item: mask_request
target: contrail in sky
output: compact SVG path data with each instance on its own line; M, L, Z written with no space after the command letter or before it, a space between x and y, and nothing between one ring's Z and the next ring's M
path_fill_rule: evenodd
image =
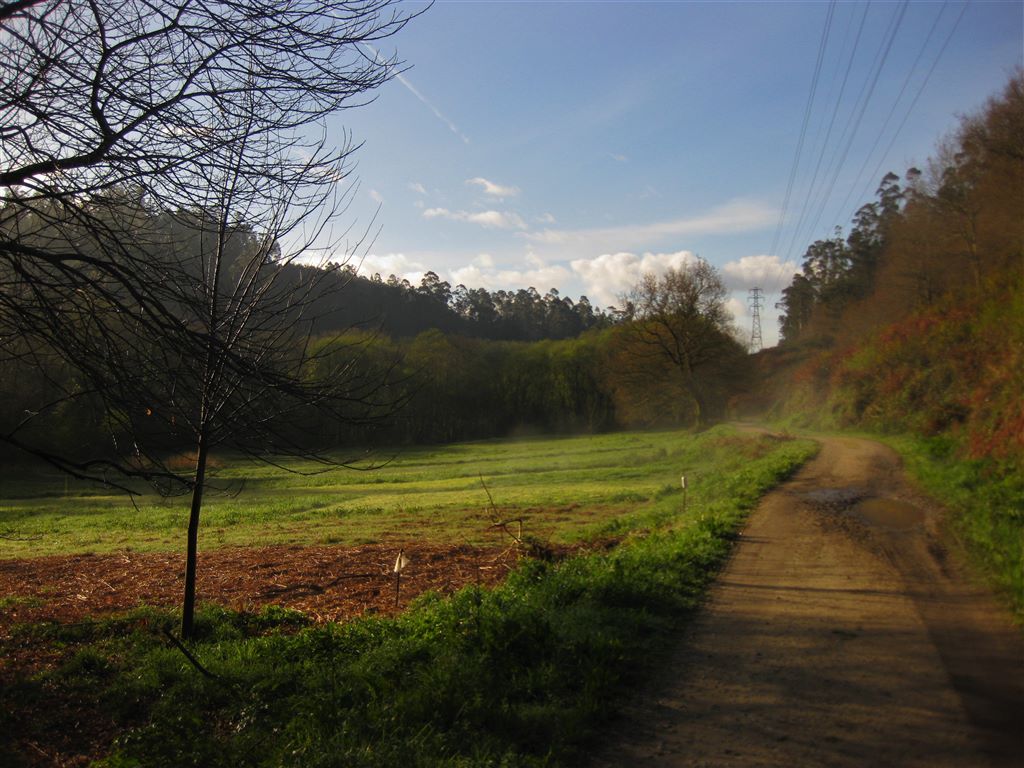
M470 143L469 138L459 130L457 126L445 115L429 100L405 77L399 73L395 75L399 82L411 93L433 112L437 118L441 121L457 136L466 144ZM379 52L372 46L363 42L364 47L371 52L377 62L381 62L381 58Z

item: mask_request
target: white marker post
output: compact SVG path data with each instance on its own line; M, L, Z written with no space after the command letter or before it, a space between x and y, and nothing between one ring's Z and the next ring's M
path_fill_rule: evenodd
M683 492L683 511L685 515L687 504L687 480L685 475L681 475L681 484Z
M404 554L404 548L399 550L400 551L396 559L393 570L396 577L396 583L395 606L399 606L400 585L401 571L408 565L409 561Z

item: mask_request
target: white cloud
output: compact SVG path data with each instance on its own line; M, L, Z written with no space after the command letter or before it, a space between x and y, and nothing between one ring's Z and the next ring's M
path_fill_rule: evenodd
M697 258L692 252L686 250L669 253L655 253L647 252L639 255L631 252L623 252L604 254L595 258L573 260L570 265L574 273L579 276L585 287L587 296L601 305L620 304L619 296L633 287L645 272L661 273L671 267L675 268L694 263Z
M487 227L503 229L526 229L526 225L522 218L517 214L510 212L502 212L490 210L482 212L469 214L466 220Z
M393 253L389 254L368 254L356 265L359 274L369 277L378 272L385 279L392 274L410 279L410 282L417 282L429 268L421 262L412 259L401 253Z
M777 255L755 255L743 257L739 260L726 263L721 270L726 283L730 289L743 291L756 286L773 292L781 286L787 285L795 273L799 271L797 263L793 261L782 261Z
M474 264L451 271L451 283L462 284L471 287L483 287L489 290L507 289L516 290L532 286L542 293L552 288L564 285L572 276L569 270L560 265L550 265L540 264L531 269L520 270L512 269L485 270Z
M475 185L481 187L484 194L492 197L501 198L513 197L519 194L520 190L516 187L503 185L493 182L481 177L476 177L471 179L466 179L466 184Z
M625 225L616 227L569 230L545 229L539 232L524 233L524 237L536 243L566 247L600 253L633 250L685 235L720 234L760 228L774 223L777 219L777 212L766 206L755 202L736 200L717 207L701 215L645 224Z
M489 290L518 290L532 286L542 293L552 288L560 289L573 278L572 272L563 264L549 264L531 252L514 260L525 262L523 268L507 265L502 268L497 268L495 259L489 254L480 254L470 265L450 270L450 283L455 284L462 284L472 288L483 287Z
M370 198L375 202L381 205L384 201L384 199L379 191L375 189L371 189L369 193Z
M545 224L552 224L556 222L555 217L550 213L547 212L535 218L538 223Z
M614 153L610 153L609 157L615 161L620 163L624 163L628 161L629 157L623 154Z
M741 328L745 327L749 328L749 318L748 305L742 300L735 296L730 296L727 300L725 305L728 312L732 315L734 323Z
M414 181L410 181L407 185L408 189L418 194L422 195L426 195L427 191L422 183Z
M519 215L513 212L504 212L492 210L478 212L454 211L444 208L430 208L423 211L422 216L429 219L440 218L449 220L473 223L487 228L504 229L526 229L526 224Z
M484 272L482 268L474 263L469 265L451 270L451 278L450 283L453 285L464 285L470 288L484 287L490 290L494 286L494 281L490 279L489 274Z

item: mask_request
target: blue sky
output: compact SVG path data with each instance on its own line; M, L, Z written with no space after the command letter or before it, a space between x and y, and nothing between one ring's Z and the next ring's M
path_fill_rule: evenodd
M398 55L410 68L382 89L373 103L341 114L329 127L336 141L346 129L361 146L355 157L358 185L347 218L365 227L375 214L379 235L358 253L364 273L398 274L416 283L427 269L468 287L556 289L574 299L585 293L599 307L611 304L646 270L656 271L700 255L718 267L726 278L738 327L749 333L747 290L757 284L768 293L762 324L766 345L778 339L774 304L809 242L847 224L858 206L871 199L881 175L924 163L962 114L974 111L1003 86L1024 55L1024 2L846 2L499 2L439 0L397 36L381 44L381 56ZM788 206L785 201L820 49L821 66Z

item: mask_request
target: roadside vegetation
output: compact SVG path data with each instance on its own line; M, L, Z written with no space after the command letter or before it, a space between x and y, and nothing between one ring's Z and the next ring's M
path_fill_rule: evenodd
M0 706L1 758L18 766L34 745L52 753L107 755L101 766L172 765L392 766L397 765L569 765L625 692L624 684L658 672L647 661L695 605L727 553L743 519L763 493L791 473L816 450L809 441L750 435L719 426L696 437L683 433L623 434L595 440L552 440L446 447L405 460L419 466L419 483L434 483L441 502L430 509L458 520L460 504L489 507L478 484L482 465L495 501L511 509L562 505L571 497L618 506L618 513L595 521L589 528L569 522L561 534L621 542L559 560L525 558L498 589L468 587L448 599L427 595L398 618L368 617L345 624L312 625L307 616L279 607L253 614L206 606L198 615L193 665L160 631L174 624L173 614L151 609L73 625L35 624L15 627L3 642L5 656L53 660L5 680ZM689 479L685 511L680 475ZM319 521L307 520L304 527L315 537ZM266 492L282 479L269 477ZM77 728L66 728L73 710Z
M941 437L927 438L903 435L899 436L882 436L883 440L899 452L911 474L931 496L938 500L952 513L949 521L952 533L961 541L1009 604L1018 623L1024 625L1024 473L1003 470L996 464L985 460L961 458L955 441Z

